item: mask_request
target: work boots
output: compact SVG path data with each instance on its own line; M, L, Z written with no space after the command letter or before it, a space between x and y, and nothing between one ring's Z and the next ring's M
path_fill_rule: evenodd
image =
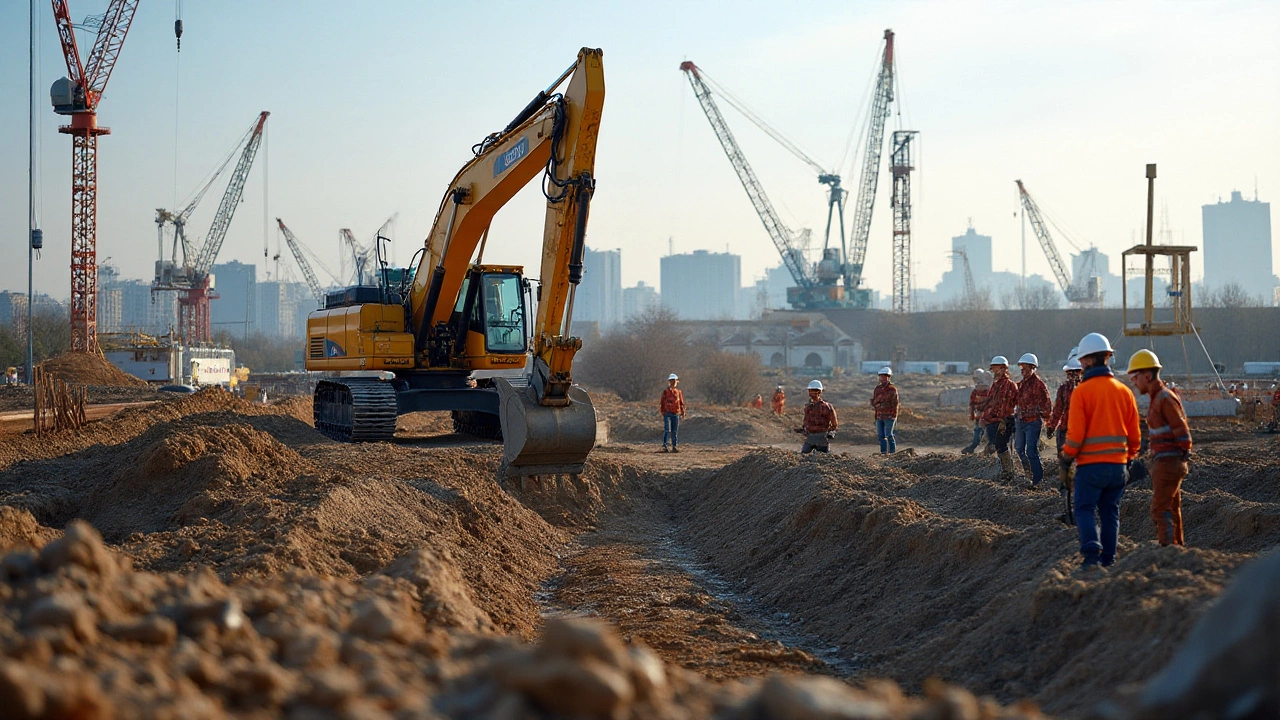
M1010 452L998 453L1000 465L1000 480L1008 484L1014 480L1014 465Z

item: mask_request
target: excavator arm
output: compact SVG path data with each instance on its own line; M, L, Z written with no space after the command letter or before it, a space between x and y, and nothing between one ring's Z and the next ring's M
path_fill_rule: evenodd
M572 359L581 342L569 336L574 292L582 274L583 242L590 198L594 190L595 151L604 97L604 82L601 50L583 48L574 65L523 109L505 129L486 138L474 148L476 156L457 173L443 198L415 276L410 298L412 328L419 357L429 357L431 342L449 322L472 259L495 214L523 187L540 175L547 202L543 238L538 309L534 326L533 373L530 382L540 406L568 406ZM568 79L564 91L556 91Z

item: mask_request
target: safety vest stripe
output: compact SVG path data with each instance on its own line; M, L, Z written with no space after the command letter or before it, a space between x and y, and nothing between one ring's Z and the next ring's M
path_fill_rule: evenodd
M1096 437L1088 437L1084 439L1083 446L1102 444L1113 444L1117 443L1122 444L1126 443L1127 439L1125 436L1098 436Z
M1173 432L1170 426L1164 426L1156 428L1149 428L1149 433L1151 436L1164 434Z
M1126 452L1126 447L1118 447L1117 448L1090 450L1082 450L1077 454L1082 456L1087 455L1103 455L1122 454Z
M1080 448L1081 444L1075 441L1069 439L1065 441L1065 446L1073 448Z

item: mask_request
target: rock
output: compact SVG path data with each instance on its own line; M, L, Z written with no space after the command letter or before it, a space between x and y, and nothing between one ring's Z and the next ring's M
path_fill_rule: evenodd
M1280 717L1280 550L1246 564L1218 600L1198 621L1183 645L1164 670L1149 682L1139 696L1133 718L1141 720L1178 716L1228 718Z
M632 647L629 651L631 670L631 676L637 699L650 702L659 702L669 700L672 694L665 668L660 658L646 647Z
M153 614L131 621L111 624L105 627L104 631L109 635L119 640L150 645L170 645L177 637L177 625L170 619L160 615Z
M541 645L537 652L539 656L546 657L556 656L577 659L593 658L611 666L630 670L630 658L626 648L611 628L602 622L586 618L548 618Z
M337 708L362 691L362 683L355 673L345 668L329 668L312 674L306 678L307 685L301 696L308 702L322 708Z
M408 615L404 607L380 597L373 597L357 604L353 610L354 616L350 626L350 632L372 641L389 640L404 643L414 640L420 633L420 629Z
M0 661L0 708L3 708L6 716L21 720L40 717L44 714L46 702L43 690L31 670L18 663L10 661Z
M96 613L88 607L80 596L72 593L59 593L40 598L26 612L26 621L32 625L56 628L68 628L81 642L94 642L97 638Z
M771 720L889 720L891 716L890 708L882 701L859 696L849 687L833 679L825 677L783 676L774 675L767 680L760 692L759 701L765 717Z
M92 573L105 577L113 576L119 568L119 564L106 548L99 533L85 521L75 520L68 524L63 537L53 541L44 546L39 555L39 563L46 572L54 572L68 565L77 565Z
M509 689L520 692L549 713L564 716L594 718L620 718L625 716L635 697L634 689L626 676L619 670L594 659L576 661L565 658L546 660L531 658L523 662L504 663L496 669L499 682Z
M211 623L221 631L234 631L242 629L248 625L248 620L243 611L239 600L233 596L227 599L212 600L204 602L191 603L183 606L181 610L184 624L190 626L195 626L201 624L203 620Z

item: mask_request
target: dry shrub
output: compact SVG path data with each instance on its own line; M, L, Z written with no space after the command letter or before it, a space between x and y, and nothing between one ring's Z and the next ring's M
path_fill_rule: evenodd
M612 333L584 347L579 364L580 376L586 382L612 390L623 400L635 401L656 396L664 386L667 375L673 372L681 375L688 364L689 350L685 331L678 326L678 318L672 311L658 307L630 319L620 331Z
M760 384L761 363L758 354L741 354L714 350L703 357L693 378L693 384L696 390L711 403L722 405L739 405L745 403L755 395Z

